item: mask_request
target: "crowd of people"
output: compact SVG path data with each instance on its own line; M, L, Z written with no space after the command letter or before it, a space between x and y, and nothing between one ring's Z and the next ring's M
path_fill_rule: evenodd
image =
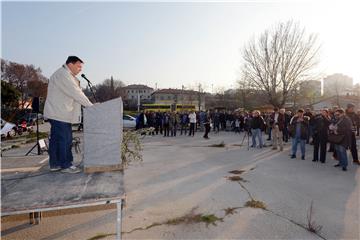
M272 141L272 149L283 151L283 144L291 139L291 158L296 158L298 145L300 145L301 160L305 160L305 149L307 144L313 146L313 162L319 161L325 164L327 151L333 152L333 157L340 162L335 167L340 167L346 172L348 163L346 150L350 149L354 163L360 164L357 151L356 142L356 135L359 136L360 122L360 110L356 114L354 104L348 104L346 110L336 107L329 109L324 108L319 112L314 112L309 109L304 110L300 109L295 113L283 109L274 108L273 112L267 113L262 113L257 110L250 112L234 112L214 110L213 111L168 112L148 112L144 111L139 114L136 119L136 129L150 127L155 130L150 133L156 135L160 134L166 137L175 137L179 135L195 136L195 132L204 132L203 138L208 139L208 134L212 128L215 134L221 131L232 131L236 133L244 132L251 137L251 148L261 148L265 146L262 134L268 135L267 141Z

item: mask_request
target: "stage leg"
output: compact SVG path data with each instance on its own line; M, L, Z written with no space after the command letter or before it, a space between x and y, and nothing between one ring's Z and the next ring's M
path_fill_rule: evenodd
M120 240L121 240L121 236L122 226L121 227L122 221L122 201L121 201L117 203L117 238L115 239Z

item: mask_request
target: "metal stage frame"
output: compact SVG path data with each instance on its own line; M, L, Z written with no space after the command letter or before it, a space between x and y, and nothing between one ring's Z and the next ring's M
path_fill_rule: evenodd
M29 214L30 224L40 224L42 212L102 205L112 204L116 204L117 211L116 218L116 239L121 240L122 222L122 210L124 205L125 197L123 182L123 172L119 171L100 173L93 173L89 174L83 173L73 174L69 174L57 172L49 172L42 171L26 176L12 179L14 174L2 176L2 182L1 217L5 216L21 214Z

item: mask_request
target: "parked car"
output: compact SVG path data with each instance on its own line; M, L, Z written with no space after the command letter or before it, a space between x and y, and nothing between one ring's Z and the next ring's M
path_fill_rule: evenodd
M6 122L5 120L1 119L1 136L2 138L5 137L9 136L12 137L16 135L17 129L16 125L12 123Z
M136 127L136 118L133 117L129 115L123 115L123 128L132 129Z

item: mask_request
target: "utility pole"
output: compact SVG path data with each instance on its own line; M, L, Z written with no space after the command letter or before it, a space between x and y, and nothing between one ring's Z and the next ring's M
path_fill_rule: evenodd
M182 85L181 98L182 109L183 111L184 99L184 85Z
M201 108L201 85L199 82L198 91L198 109L200 112Z

